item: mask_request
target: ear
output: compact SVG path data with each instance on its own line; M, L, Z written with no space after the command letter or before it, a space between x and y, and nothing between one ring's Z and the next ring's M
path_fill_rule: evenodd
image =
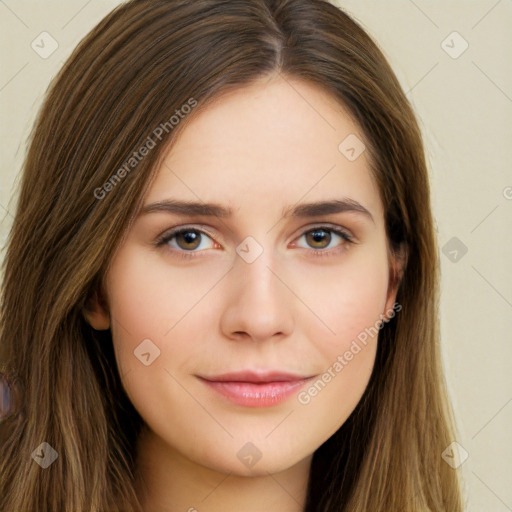
M393 307L396 301L396 297L405 269L407 262L407 252L405 243L401 243L398 249L395 250L389 249L390 271L389 282L385 309L383 313L386 317L388 311L394 311Z
M86 320L94 330L108 330L110 327L110 316L107 303L102 292L98 287L87 301L83 309L83 314Z

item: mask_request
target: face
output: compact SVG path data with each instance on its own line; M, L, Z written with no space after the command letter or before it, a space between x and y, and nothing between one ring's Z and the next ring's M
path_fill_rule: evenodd
M91 314L91 323L110 319L116 357L125 390L153 436L158 438L167 451L209 468L241 475L272 474L304 461L343 424L362 397L373 367L377 343L376 327L393 306L396 291L389 286L390 268L382 205L370 173L367 152L361 152L362 132L335 100L316 87L297 80L271 78L224 96L194 118L168 153L145 198L143 209L111 263L104 292L108 309ZM207 212L187 208L179 203L213 203L221 208ZM311 203L329 203L309 208Z

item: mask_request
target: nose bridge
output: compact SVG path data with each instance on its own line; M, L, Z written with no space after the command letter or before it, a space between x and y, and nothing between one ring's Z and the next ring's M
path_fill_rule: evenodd
M262 340L270 338L276 334L289 334L293 329L292 303L289 291L274 273L277 266L273 251L270 247L264 247L260 244L256 245L255 240L246 240L237 247L237 255L230 276L228 299L222 318L222 329L226 335L231 336L235 333L244 333L256 340Z
M261 250L249 241L239 245L237 252L239 253L235 263L235 274L237 278L241 280L240 292L251 300L260 301L270 304L278 299L278 296L283 295L282 285L271 270L276 266L272 248L260 246ZM246 249L249 248L248 253L240 255L242 249Z

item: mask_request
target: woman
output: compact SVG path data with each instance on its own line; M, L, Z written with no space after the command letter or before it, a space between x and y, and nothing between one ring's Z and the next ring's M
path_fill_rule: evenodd
M248 511L455 512L463 510L457 475L440 457L455 436L439 356L437 251L430 205L428 176L420 132L412 109L382 53L358 24L338 8L320 0L132 0L116 8L81 42L54 81L36 123L25 164L16 216L7 251L2 305L1 370L13 380L17 410L2 422L1 510L124 511Z

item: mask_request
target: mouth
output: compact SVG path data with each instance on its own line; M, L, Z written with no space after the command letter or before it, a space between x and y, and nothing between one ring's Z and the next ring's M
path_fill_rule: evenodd
M212 376L197 376L206 386L234 404L246 407L270 407L285 401L316 376L306 376L276 371L264 372L243 371Z

